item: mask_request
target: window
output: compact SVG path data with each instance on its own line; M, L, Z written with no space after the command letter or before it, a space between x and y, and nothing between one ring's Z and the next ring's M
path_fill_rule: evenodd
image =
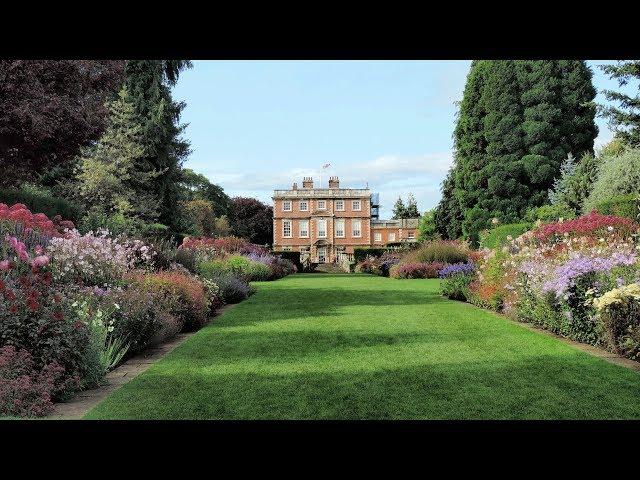
M299 225L299 237L304 238L308 238L309 236L309 221L307 220L300 220Z
M321 238L326 238L327 234L327 220L325 219L320 219L317 221L317 225L318 237Z
M326 208L326 201L324 200L318 200L317 205L318 210L325 210Z
M359 220L354 219L353 221L352 219L352 236L355 237L361 237L361 221Z
M361 209L361 201L359 200L354 200L352 203L352 209L355 211L360 211Z
M308 201L304 200L302 201L300 201L299 206L300 211L308 211Z
M292 209L292 205L291 201L284 201L283 203L282 210L285 211L291 211Z
M334 223L335 227L335 236L337 237L344 238L345 236L345 223L344 219L336 219Z
M396 239L396 234L394 233L389 233L388 236L388 241L390 242L394 242Z
M282 251L286 251L287 252L292 251L292 247L290 246L283 246L282 249Z
M408 238L411 239L415 238L415 232L413 231L408 231Z
M378 232L374 233L374 241L379 242L383 241L382 240L382 234Z
M335 203L335 210L338 211L345 211L344 200L336 200Z
M283 223L283 237L287 238L291 238L291 221L289 220L284 220Z

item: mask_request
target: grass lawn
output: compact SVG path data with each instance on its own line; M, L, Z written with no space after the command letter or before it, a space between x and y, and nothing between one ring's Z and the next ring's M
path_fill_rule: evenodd
M258 293L221 316L151 368L114 393L85 416L91 419L597 419L640 418L640 374L608 363L547 336L523 328L504 319L467 304L445 300L438 295L438 280L398 280L362 275L299 274L274 282L257 283Z

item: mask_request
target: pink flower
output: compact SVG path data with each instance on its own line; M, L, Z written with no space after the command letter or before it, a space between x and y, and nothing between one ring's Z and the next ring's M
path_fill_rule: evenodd
M50 260L48 256L44 255L39 255L33 259L32 265L35 267L43 267L47 265L48 265Z
M0 270L7 271L11 268L11 264L9 260L2 260L4 261L0 261Z

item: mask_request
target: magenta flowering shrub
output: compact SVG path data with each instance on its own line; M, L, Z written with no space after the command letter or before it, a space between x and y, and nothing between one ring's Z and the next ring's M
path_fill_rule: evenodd
M49 414L53 407L53 398L57 390L64 389L63 384L69 380L64 378L64 368L55 362L44 365L41 369L36 368L34 360L27 350L23 349L17 350L12 345L0 347L0 416L38 417Z
M402 279L413 279L436 278L438 277L438 272L444 268L445 264L441 262L430 262L426 263L414 262L409 263L402 263L391 267L389 274L391 278Z

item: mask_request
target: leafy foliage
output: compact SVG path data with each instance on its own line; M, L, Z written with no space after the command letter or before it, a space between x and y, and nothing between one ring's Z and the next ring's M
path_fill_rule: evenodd
M611 90L605 90L604 95L609 102L617 102L619 106L615 107L610 105L605 107L601 107L604 115L608 117L618 137L628 144L635 147L640 147L640 95L631 96L624 93ZM600 68L613 79L617 80L621 86L640 81L640 60L629 60L627 61L620 61L615 65L604 65Z
M106 120L105 101L117 90L123 79L124 61L74 60L0 60L0 169L3 173L0 184L12 186L24 180L65 165L85 146L100 136L104 130Z
M234 197L232 200L231 211L229 216L229 220L232 234L237 237L243 238L254 244L265 245L270 244L273 239L273 208L254 198L240 197Z
M472 62L460 108L454 135L455 159L453 170L443 184L443 198L436 212L437 229L451 239L461 230L464 237L477 244L480 232L489 226L489 221L495 217L504 222L517 222L529 209L545 204L548 191L559 172L562 161L570 152L577 155L592 151L597 129L594 123L594 109L591 102L596 94L591 82L591 72L583 61L523 61L497 60Z
M501 247L506 243L526 232L532 226L528 223L515 223L513 224L509 224L499 225L491 229L480 234L480 247L483 248L496 249Z
M599 203L612 198L618 195L633 194L640 194L640 149L627 149L617 156L613 157L605 158L599 168L597 178L593 185L592 190L583 205L583 212L587 213L596 208Z

